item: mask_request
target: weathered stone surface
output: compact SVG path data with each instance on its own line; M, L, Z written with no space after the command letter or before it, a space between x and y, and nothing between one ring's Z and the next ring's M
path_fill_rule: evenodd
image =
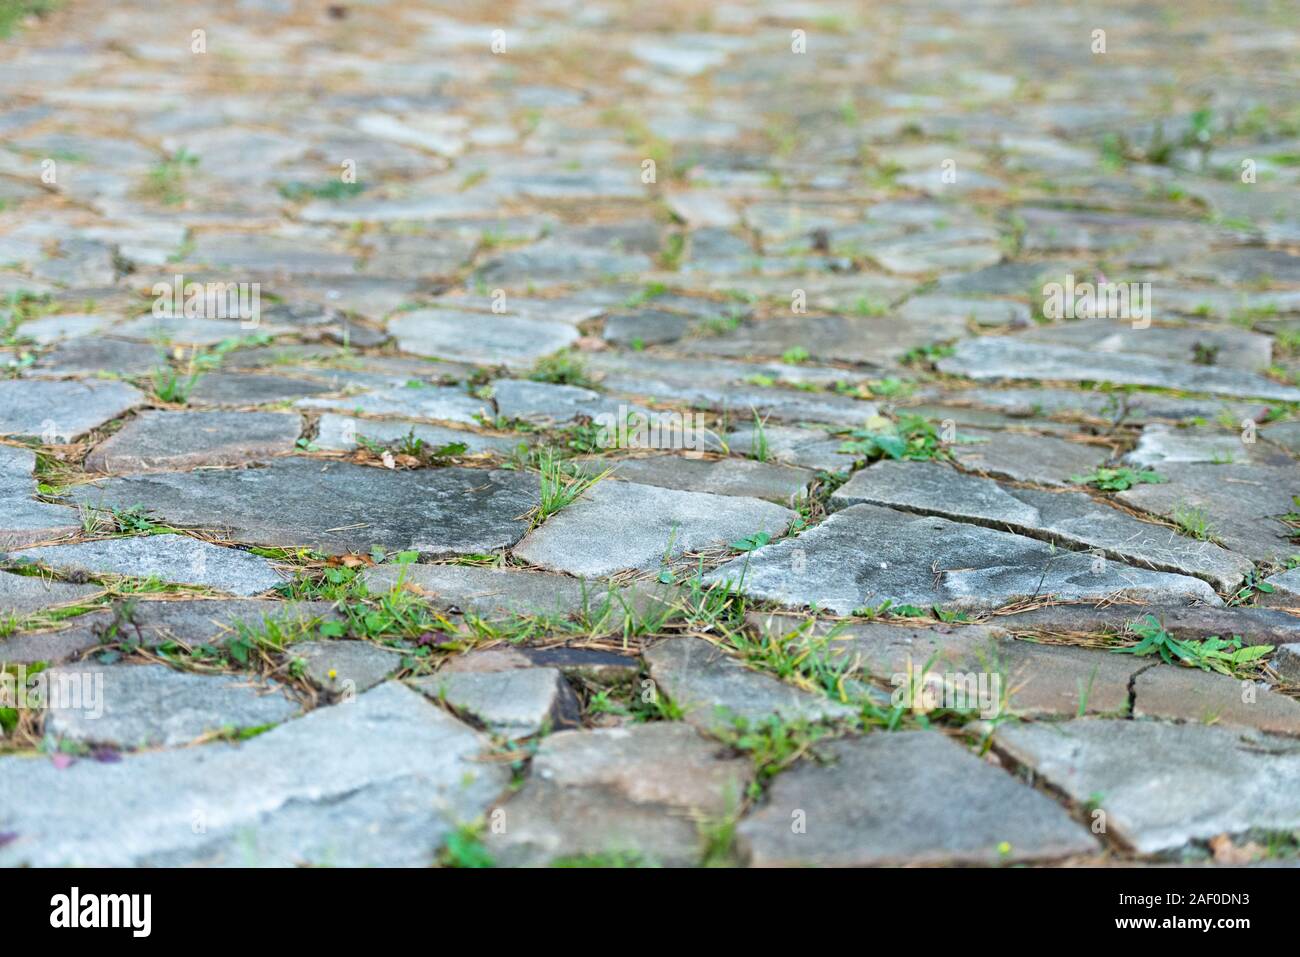
M1224 592L1237 587L1254 567L1251 562L1212 543L1180 536L1170 528L1141 521L1104 505L1084 493L1058 493L1000 485L992 480L963 474L935 462L884 461L859 471L830 497L832 507L868 503L1002 528L1064 546L1099 550L1105 557L1143 567L1200 577Z
M58 628L36 632L17 633L0 640L0 666L41 662L48 665L59 664L79 657L86 651L100 645L102 637L112 623L113 615L108 612L98 611L77 616L61 623Z
M365 691L383 681L401 665L398 651L368 641L326 640L294 641L289 652L290 659L302 661L304 674L314 683L324 689L347 694Z
M32 367L40 374L57 375L94 375L104 370L122 375L146 375L164 363L153 345L92 336L85 336L60 343L37 359Z
M827 316L793 316L749 322L734 331L700 339L693 344L696 350L707 355L746 357L779 357L792 348L802 348L815 359L881 364L898 360L911 349L962 335L965 330L965 318L951 316L904 322L895 319Z
M1292 464L1288 456L1261 443L1244 443L1240 433L1216 432L1188 429L1172 429L1162 424L1150 424L1144 428L1136 447L1124 456L1124 462L1135 466L1159 470L1167 464L1198 463L1227 464L1252 462L1277 466L1286 466Z
M375 566L364 571L363 578L371 593L385 593L398 585L428 597L436 603L464 612L493 617L517 615L571 615L600 606L606 598L607 588L601 583L588 583L562 575L511 568L488 568L465 565L389 565Z
M410 689L388 682L345 704L320 709L239 745L213 744L202 747L133 755L112 764L81 760L66 768L18 757L0 758L0 827L17 836L0 849L0 864L41 866L176 866L186 864L250 866L427 866L452 828L479 816L509 782L506 767L473 760L489 742ZM193 828L196 816L206 827Z
M607 416L611 424L626 420L628 415L637 414L652 415L651 410L584 388L525 380L499 379L492 383L493 396L499 415L508 419L519 419L542 423L565 423L580 417L595 419L599 416Z
M1034 328L1020 334L1023 340L1086 350L1094 354L1147 355L1193 367L1202 365L1210 369L1222 368L1258 371L1268 368L1272 361L1272 341L1269 336L1230 326L1207 327L1203 326L1134 328L1131 322L1108 319L1086 319Z
M0 445L0 550L27 544L54 539L76 532L80 527L76 513L66 507L35 501L34 496L38 487L32 472L37 461L33 452L12 446Z
M252 598L215 600L141 600L129 606L119 601L113 608L120 620L117 637L127 636L148 648L173 640L179 640L187 644L221 644L239 633L241 626L260 630L266 623L273 623L289 636L305 633L321 621L338 619L339 615L331 602L299 602ZM97 620L91 626L102 633L106 631Z
M1011 416L1020 417L1058 416L1064 418L1098 420L1108 423L1165 420L1180 422L1200 419L1215 420L1225 411L1238 421L1247 418L1257 421L1265 415L1268 405L1234 401L1221 398L1187 398L1159 393L1082 391L1053 388L1016 388L998 389L974 388L959 392L960 399L978 406L1000 410Z
M411 684L433 699L445 702L457 711L482 723L491 733L515 740L545 732L578 726L580 722L580 706L574 693L560 672L551 668L522 668L487 672L463 671L437 674L413 680Z
M1222 834L1240 834L1253 829L1290 830L1300 826L1300 743L1240 729L1168 724L1151 721L1110 721L1085 719L1062 724L1003 724L993 733L995 747L1080 805L1095 801L1107 816L1109 833L1139 853L1150 854L1172 850ZM1159 800L1151 799L1157 781Z
M962 341L952 356L940 359L937 365L941 371L981 380L1013 380L1036 379L1068 381L1095 381L1126 385L1142 385L1212 394L1293 402L1300 401L1300 389L1282 385L1255 373L1227 368L1205 367L1131 354L1097 354L1087 349L1048 345L1011 338L992 336Z
M384 445L396 445L412 435L424 443L432 451L449 445L465 444L467 455L490 451L506 456L527 442L523 439L479 434L471 431L399 420L363 419L329 413L324 413L317 423L317 435L312 441L318 448L350 451L359 445L358 437Z
M1300 702L1271 690L1263 683L1251 685L1231 677L1188 667L1168 666L1158 664L1138 672L1133 681L1133 713L1135 717L1152 717L1227 726L1246 726L1265 732L1300 736Z
M1050 860L1097 852L1098 846L1087 830L1050 799L982 760L933 730L876 734L831 742L824 747L834 762L824 766L806 761L779 776L771 786L766 802L740 824L737 834L749 863L755 866L882 866L906 864L992 864ZM797 832L791 828L792 813L802 810L807 830Z
M126 383L117 381L26 380L0 380L0 435L7 435L39 438L44 444L66 444L146 401L144 394Z
M294 400L330 391L328 384L307 379L280 375L267 375L236 373L214 373L201 376L188 397L189 403L198 406L250 406Z
M213 732L261 728L288 720L300 711L300 705L272 684L248 676L186 673L162 665L85 664L48 671L49 704L44 732L56 739L131 749L183 745ZM78 687L80 698L62 694L57 690L65 685Z
M274 456L291 452L301 429L301 419L295 414L268 412L184 412L144 411L118 432L94 448L86 458L86 469L99 472L128 472L233 465L254 461L265 461Z
M608 468L614 469L609 477L665 488L725 495L757 498L787 504L805 495L814 475L805 469L763 462L732 458L712 460L669 455L647 456L612 460L601 457L584 458L579 460L583 469L590 474L597 474Z
M1300 643L1291 643L1282 645L1276 649L1276 654L1270 663L1274 670L1289 682L1294 683L1300 683ZM0 654L2 654L3 646L0 646Z
M13 616L21 618L46 608L67 604L104 592L103 588L95 585L73 584L50 580L39 576L31 576L0 572L0 618Z
M540 357L571 345L579 336L577 330L565 323L528 319L491 313L461 312L438 309L428 309L405 313L390 321L388 328L402 350L414 354L487 364L528 367Z
M515 543L526 529L522 516L538 502L536 478L519 472L446 468L397 473L384 469L299 458L281 458L264 468L152 474L148 476L115 478L71 490L70 497L89 504L128 508L141 504L157 516L182 526L226 529L233 540L264 545L301 545L332 553L349 551L367 553L375 544L392 551L415 550L427 557L489 552Z
M1260 600L1269 605L1296 608L1300 608L1300 566L1268 577L1264 582L1273 587L1273 593L1259 595Z
M1294 455L1300 455L1300 419L1268 425L1259 429L1258 434L1269 441L1275 443L1288 450Z
M1179 515L1198 509L1207 521L1209 534L1228 548L1257 561L1283 563L1296 551L1289 539L1290 529L1277 519L1295 508L1292 498L1298 488L1296 468L1270 468L1256 465L1170 464L1159 470L1169 481L1165 483L1139 485L1118 494L1120 500L1139 509L1176 521Z
M1037 596L1070 600L1127 597L1174 602L1221 603L1209 585L1195 578L1139 569L1109 561L1098 571L1090 554L1056 550L1048 544L1022 536L934 518L923 518L871 505L856 505L836 513L797 538L775 543L729 562L705 576L705 582L731 581L747 595L795 607L814 606L841 614L885 602L956 609L992 608ZM868 552L862 548L864 540L874 544Z
M514 549L515 556L542 568L587 577L597 577L631 569L648 570L685 553L720 547L762 531L774 537L783 534L797 515L793 511L759 500L658 488L634 483L601 481L525 537Z
M850 718L856 712L850 707L825 696L805 691L767 674L749 668L703 639L682 638L660 641L645 651L651 677L663 692L685 712L685 720L703 729L731 729L738 718L752 726L774 718L784 721L817 721Z
M440 669L439 674L494 672L524 668L557 670L566 676L602 685L615 685L627 683L639 674L641 667L639 659L592 648L561 646L542 648L523 646L497 646L487 649L475 650L447 659Z
M1071 475L1087 474L1110 458L1110 450L1102 446L1092 446L1051 437L1012 432L989 432L963 429L960 443L952 445L949 450L956 461L965 469L1002 478L1051 486L1067 486Z
M1012 634L1027 635L1126 633L1129 625L1143 620L1150 614L1176 638L1200 640L1213 636L1242 638L1244 644L1280 644L1300 640L1300 619L1281 612L1262 608L1183 606L1157 603L1150 605L1107 603L1102 605L1056 604L998 617L998 624Z
M11 553L8 559L36 561L61 573L78 572L94 575L118 575L139 578L155 577L161 581L205 586L239 596L250 596L262 593L281 584L284 580L267 560L240 550L221 547L180 535L155 535L109 539L28 549Z
M361 415L390 416L477 425L480 417L491 414L488 404L456 388L421 385L417 387L398 385L357 394L332 397L317 397L302 399L295 403L295 407L306 410L330 410Z
M765 446L767 460L791 464L833 473L850 471L856 460L855 454L841 451L845 440L822 431L779 426L763 426L761 440L756 443L757 429L751 428L738 429L726 435L731 452L752 456L760 453L756 446Z
M652 309L629 314L613 315L606 320L603 331L603 338L609 342L634 348L674 342L682 338L691 327L688 317L672 312Z
M522 790L503 805L508 824L502 832L485 835L485 843L499 866L543 866L565 858L608 856L667 866L691 866L699 863L704 847L695 819L721 819L739 808L753 772L750 763L680 722L654 722L627 727L558 733L544 739L533 759L530 778Z

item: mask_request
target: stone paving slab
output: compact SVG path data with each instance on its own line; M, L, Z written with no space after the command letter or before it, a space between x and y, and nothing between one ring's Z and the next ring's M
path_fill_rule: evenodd
M482 723L491 733L512 740L518 740L542 733L580 725L580 704L560 671L552 668L520 668L487 672L464 671L438 674L413 680L409 683L432 699L449 705L457 713Z
M1221 834L1238 835L1254 829L1289 830L1300 825L1300 743L1241 729L1171 724L1152 721L1110 721L1087 719L1062 724L1003 725L994 732L994 746L1013 761L1029 767L1044 781L1080 805L1095 800L1107 816L1108 833L1143 855L1173 851L1193 841L1204 841ZM1159 801L1150 799L1154 781L1159 781Z
M248 730L279 724L298 714L300 705L272 684L242 676L190 674L160 665L81 665L45 671L51 698L44 733L58 740L131 749L183 745L215 732ZM65 696L57 689L77 687L80 697Z
M0 435L39 438L49 444L67 444L144 402L145 395L127 383L114 381L30 380L0 380Z
M32 451L12 446L0 445L0 550L59 538L73 533L81 529L77 514L64 506L35 501L37 483L33 473L37 459Z
M104 589L100 586L59 582L45 577L0 572L0 617L12 617L22 618L44 609L72 603L87 597L102 593Z
M789 505L805 495L815 476L808 470L764 462L731 458L714 460L662 455L664 456L611 459L600 457L585 457L578 460L583 470L589 474L597 474L612 467L611 478L678 490L756 498Z
M730 582L746 595L794 607L814 607L844 615L889 601L896 605L974 610L994 608L1029 598L1054 596L1062 600L1136 598L1183 603L1222 604L1210 585L1197 579L1108 562L1098 569L1089 554L1063 551L1028 537L932 518L925 518L871 505L855 505L840 511L796 538L775 543L727 563L705 576L705 582ZM864 554L857 545L866 539L876 544L871 554Z
M961 444L952 445L950 452L957 463L967 470L1000 478L1051 486L1066 486L1073 475L1087 475L1111 457L1107 447L1072 442L1053 437L1010 432L989 432L966 428L960 434Z
M354 551L368 553L375 544L391 551L416 550L426 557L484 553L515 544L527 529L522 516L538 502L537 479L524 473L451 468L424 470L400 474L384 469L292 457L277 459L264 468L152 474L147 476L115 478L70 490L69 497L95 506L128 508L146 504L154 515L182 526L224 529L237 540L253 544L306 546L331 553Z
M506 767L474 761L488 741L401 684L386 683L345 704L322 708L239 745L214 745L130 756L112 764L81 760L66 768L21 757L0 757L0 826L16 837L0 849L0 864L39 866L290 866L306 864L341 866L427 866L452 828L483 813L509 781ZM96 814L86 815L82 795L96 794Z
M8 554L8 560L38 562L62 574L118 575L139 578L156 578L161 581L205 586L234 595L247 597L263 593L281 584L284 580L267 560L247 552L217 546L181 535L154 535L141 537L129 537L26 549Z
M301 419L295 414L270 412L185 412L143 411L115 434L95 447L86 458L85 466L89 471L114 473L195 468L201 466L228 466L266 460L292 451L301 430Z
M1096 853L1098 846L1088 832L1053 801L978 758L938 732L920 731L875 734L826 744L831 764L804 763L776 779L764 804L739 824L738 837L751 866L886 866L906 864L994 864L1049 860Z
M511 568L488 568L464 565L381 565L366 569L361 576L372 593L384 593L400 585L446 607L487 616L516 615L570 615L598 607L605 600L606 590L603 586L562 575Z
M859 471L830 497L833 506L869 503L1003 528L1069 547L1099 550L1104 557L1136 565L1199 577L1225 592L1237 587L1253 569L1253 563L1210 542L1187 538L1164 526L1143 522L1102 504L1084 493L1057 493L1002 485L989 479L965 475L938 463L885 461Z
M651 570L685 553L721 548L762 531L775 538L785 532L798 513L761 500L660 488L629 482L601 481L525 537L514 549L515 556L540 568L585 577L597 577L627 570Z
M452 387L396 385L356 394L333 397L311 397L297 401L294 407L308 411L324 410L363 415L404 417L462 424L473 426L478 424L481 416L490 415L490 407L486 403Z

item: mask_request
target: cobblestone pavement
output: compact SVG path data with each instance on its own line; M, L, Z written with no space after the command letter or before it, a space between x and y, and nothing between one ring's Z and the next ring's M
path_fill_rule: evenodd
M0 437L1 864L898 864L1248 861L1295 857L1300 834L1300 218L1299 22L1292 3L747 2L459 4L281 1L66 3L39 19L0 18L13 35L0 46Z

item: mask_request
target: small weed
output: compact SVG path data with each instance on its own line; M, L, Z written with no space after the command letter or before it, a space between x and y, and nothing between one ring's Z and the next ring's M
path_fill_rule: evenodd
M541 500L537 510L536 524L539 524L574 501L587 490L608 476L614 470L610 468L595 475L587 474L556 458L548 448L540 452L539 465Z
M854 431L849 433L852 437L841 444L839 451L852 454L868 461L873 461L884 458L914 460L932 460L946 458L948 454L941 444L937 430L922 417L914 415L901 415L896 423L891 424L883 419L880 427Z
M1212 530L1206 510L1202 508L1180 504L1173 509L1171 518L1181 531L1199 540L1208 541L1212 539Z
M1178 640L1173 637L1154 616L1148 615L1128 628L1141 640L1135 645L1113 649L1113 653L1120 653L1147 656L1158 654L1166 664L1173 664L1176 659L1203 670L1212 670L1227 675L1239 675L1255 667L1275 649L1269 645L1256 645L1243 647L1239 635L1226 640L1218 636L1212 636L1203 640Z
M590 388L593 384L587 375L585 365L579 357L567 350L562 350L538 360L528 376L533 381Z
M1151 470L1137 470L1127 467L1099 468L1086 475L1071 475L1069 481L1082 485L1092 486L1102 491L1123 491L1139 484L1157 484L1166 482L1167 478Z

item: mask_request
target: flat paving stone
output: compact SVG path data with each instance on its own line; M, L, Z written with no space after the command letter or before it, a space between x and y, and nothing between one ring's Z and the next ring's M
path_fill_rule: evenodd
M772 425L763 425L759 439L759 430L752 427L737 429L727 434L726 439L732 453L750 456L765 454L765 460L795 465L831 473L841 473L850 471L858 458L853 453L841 451L846 439L829 435L824 431Z
M113 615L106 611L95 611L66 620L58 627L35 632L19 632L0 640L0 665L30 665L38 662L47 665L55 665L78 658L85 652L99 646L113 621Z
M260 594L280 585L284 580L267 560L247 552L218 546L181 535L163 535L118 538L26 549L8 554L9 560L38 562L62 574L117 575L138 578L156 578L162 582L201 585L242 597Z
M1168 852L1223 834L1236 835L1257 829L1288 831L1300 826L1300 742L1235 728L1142 721L1115 721L1084 719L1063 724L1002 724L993 734L994 747L1079 805L1093 803L1106 814L1108 833L1142 855ZM1158 782L1159 800L1151 800L1153 782Z
M646 650L645 656L653 682L685 713L685 720L705 731L731 729L735 721L740 720L752 727L769 720L818 722L852 718L855 712L853 708L824 696L803 690L762 672L747 667L705 640L693 638L675 638L658 642Z
M100 586L59 582L44 577L0 572L0 618L11 616L21 618L51 607L70 604L91 596L103 593L104 589Z
M1099 420L1107 423L1124 422L1215 420L1225 411L1239 421L1247 417L1258 422L1266 415L1267 403L1252 404L1217 398L1187 398L1156 393L1128 392L1090 392L1057 388L1014 388L996 389L975 388L960 392L961 399L978 406L999 410L1016 417L1060 416L1075 419Z
M824 748L832 762L823 766L806 761L775 778L764 804L740 823L736 835L751 866L805 866L990 865L1052 860L1095 853L1100 849L1088 831L1051 799L1014 779L934 730L875 734L830 742Z
M0 757L0 827L17 836L0 849L0 864L38 866L302 866L428 866L453 828L482 814L509 782L508 768L474 760L489 745L487 740L411 690L391 681L358 696L350 703L322 708L245 742L130 755L117 762L78 761L65 768L20 757Z
M298 714L302 707L272 683L241 675L194 674L159 665L85 664L45 671L49 698L45 726L46 735L58 740L129 749L179 746L217 731L255 729L281 723ZM63 687L79 689L79 696L59 691Z
M228 466L266 460L293 450L301 429L301 418L295 414L270 412L187 412L143 411L118 432L95 447L86 458L85 466L89 471L114 473L148 471L158 469L186 469L204 466Z
M1069 484L1071 475L1087 475L1111 457L1109 448L1067 441L1059 438L1013 432L991 432L968 429L960 433L961 443L950 445L949 450L955 460L967 470L1001 478L1050 486L1063 486Z
M1280 572L1265 579L1265 583L1273 587L1273 593L1260 595L1261 600L1269 604L1291 607L1300 607L1300 566L1284 572Z
M435 450L451 445L464 444L469 455L486 452L508 455L527 443L525 439L481 434L465 430L393 419L364 419L324 412L317 423L317 435L311 442L319 448L349 451L358 447L361 439L387 446L397 445L411 436L423 442L428 449Z
M564 646L541 648L527 646L496 647L472 651L447 659L442 665L438 673L442 675L465 672L495 672L525 668L532 669L540 668L557 670L568 678L605 686L615 686L629 683L640 674L641 664L638 658L593 648Z
M1135 717L1160 718L1220 726L1244 726L1271 733L1300 737L1300 702L1269 689L1266 684L1246 682L1227 676L1192 668L1157 664L1138 673L1133 680L1133 713Z
M1132 323L1105 319L1085 319L1068 323L1037 327L1022 333L1020 337L1028 341L1085 349L1096 354L1149 355L1194 366L1205 364L1207 368L1226 368L1259 372L1272 364L1272 338L1264 334L1233 327L1206 327L1202 326L1133 328Z
M1248 443L1243 441L1241 434L1189 429L1174 429L1158 423L1145 426L1135 448L1124 456L1125 463L1140 468L1151 468L1159 471L1164 465L1193 463L1238 464L1252 463L1284 467L1291 464L1291 459L1284 453L1269 448L1263 443Z
M606 595L606 587L597 583L587 583L564 575L510 568L488 568L464 565L385 564L366 569L361 575L368 589L375 594L386 593L399 585L428 598L435 603L464 612L487 616L520 615L575 615L586 609L599 607Z
M188 398L189 403L198 406L251 406L290 401L332 390L327 384L306 379L287 376L237 373L210 373L200 377Z
M1245 645L1273 644L1278 645L1300 640L1300 619L1273 609L1246 607L1216 607L1193 605L1107 603L1100 605L1076 604L1056 604L998 617L998 624L1010 633L1021 635L1049 635L1063 633L1092 634L1117 634L1130 632L1129 626L1152 616L1176 638L1202 640L1213 636L1242 638Z
M522 517L539 501L536 478L520 472L458 468L426 469L400 473L345 463L290 457L277 459L264 468L151 474L146 476L113 478L70 490L69 498L99 507L145 507L153 514L179 526L224 529L232 540L267 546L306 546L332 554L369 551L377 545L389 551L415 550L427 558L490 552L516 543L527 527Z
M1253 560L1283 564L1297 550L1289 539L1291 531L1278 518L1296 509L1292 498L1297 488L1295 467L1275 468L1245 464L1220 465L1191 463L1164 465L1159 472L1169 480L1165 483L1140 485L1116 494L1119 500L1130 506L1177 522L1180 515L1204 518L1208 526L1208 534L1228 548Z
M793 607L813 606L842 615L890 601L895 605L973 610L992 608L1037 596L1068 600L1134 598L1172 602L1222 604L1210 586L1196 578L1140 569L1110 561L1098 568L1089 554L1062 551L1036 539L937 518L924 518L872 505L855 505L838 512L796 538L774 543L725 564L704 576L706 583L730 581L747 595ZM871 541L875 547L865 552L862 541Z
M583 470L590 474L597 474L612 467L611 478L678 490L757 498L789 505L804 496L815 476L808 470L758 461L730 458L711 460L671 455L610 459L599 457L584 457L577 460Z
M694 351L708 355L743 357L779 357L792 348L802 348L815 359L877 364L897 361L911 349L960 336L965 333L965 320L957 316L939 317L902 323L894 319L827 316L795 316L750 322L733 331L698 339L692 343Z
M592 390L574 386L510 379L498 379L491 383L498 414L506 419L520 419L537 423L566 423L579 418L598 419L605 416L611 427L635 414L652 416L651 410Z
M325 640L294 641L288 653L291 659L302 662L303 672L313 683L329 691L348 694L364 692L385 680L402 665L400 655L392 650L368 641Z
M482 723L491 733L513 740L520 740L540 733L574 727L580 724L581 705L560 671L552 668L521 668L498 671L440 673L411 681L411 685L434 700L445 702L458 712Z
M540 568L591 578L628 570L649 570L686 553L719 548L762 531L775 538L784 533L798 513L761 500L660 488L629 482L601 481L526 536L513 550L516 557Z
M55 539L72 534L80 530L79 516L67 507L35 501L37 483L33 473L36 463L35 454L28 450L0 444L0 550Z
M1036 379L1080 382L1091 381L1175 389L1189 392L1294 402L1300 401L1300 389L1282 385L1255 373L1227 368L1198 366L1133 354L1097 354L1087 349L1043 344L1005 337L990 337L960 341L953 356L938 360L939 371L980 380L1013 380Z
M147 375L164 363L156 346L95 336L84 336L61 342L37 358L32 367L36 374L55 375L94 375L101 372L111 372L126 376Z
M0 380L0 435L37 438L45 444L67 444L146 401L145 395L136 388L120 381L16 380Z
M503 830L484 835L488 851L500 866L543 866L568 859L620 859L667 866L694 866L702 858L703 846L697 819L720 819L738 809L753 775L751 764L682 722L653 722L626 727L558 733L543 739L533 759L530 776L522 789L499 807L505 814Z
M934 462L884 461L859 471L831 495L831 508L867 503L1001 528L1065 546L1097 550L1107 558L1147 568L1200 577L1223 592L1235 589L1254 568L1250 560L1211 543L1182 536L1172 529L1139 520L1100 503L1086 493L1052 492L1003 485L990 479L964 474Z
M388 330L397 340L400 350L413 354L492 365L528 367L541 357L571 345L580 336L576 329L565 323L528 319L490 313L458 312L442 309L427 309L405 313L390 321Z
M389 416L457 423L474 426L478 424L480 417L492 414L489 405L457 388L422 385L418 387L397 385L352 395L311 397L296 401L294 407L305 410L327 410L360 415Z

